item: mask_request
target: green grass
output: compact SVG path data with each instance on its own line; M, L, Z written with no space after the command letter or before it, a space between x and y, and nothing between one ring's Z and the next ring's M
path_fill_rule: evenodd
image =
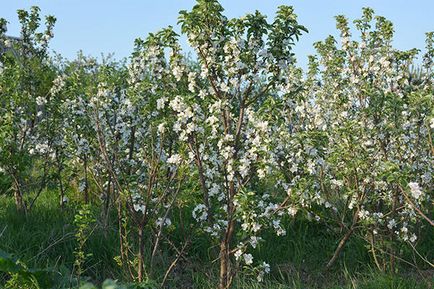
M255 259L268 261L272 266L272 272L261 284L247 272L240 273L234 282L234 288L346 288L375 289L379 288L412 289L432 288L434 271L427 268L420 272L410 267L401 265L399 272L394 274L377 272L363 241L356 238L351 239L345 248L336 265L330 270L325 270L325 265L336 247L337 236L320 224L310 223L306 221L287 222L287 236L278 237L271 233L265 234L264 241L254 253ZM73 221L76 209L72 203L64 210L59 209L57 199L49 193L44 193L38 201L37 205L27 217L17 214L10 196L0 196L0 249L14 255L30 267L39 268L53 268L68 278L73 269L75 241ZM119 253L119 243L114 214L106 231L97 222L86 245L86 253L92 253L85 265L85 275L96 285L108 278L126 281L127 277L117 265L114 259ZM188 256L190 262L182 262L173 272L167 283L167 288L214 288L217 281L217 264L211 264L217 254L217 247L209 249L209 241L206 236L199 234L192 239ZM171 249L163 245L157 262L158 268L157 276L164 276L164 270L173 258ZM427 228L424 242L421 246L421 252L429 253L433 247L432 228ZM180 230L176 227L170 234L175 242L180 242L182 238ZM100 213L95 206L93 214L98 217ZM6 279L0 275L0 288ZM184 216L187 221L191 218Z

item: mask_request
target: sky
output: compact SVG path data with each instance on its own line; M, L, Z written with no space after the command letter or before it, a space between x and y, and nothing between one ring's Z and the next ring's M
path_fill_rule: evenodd
M51 43L51 48L65 57L71 59L75 57L77 52L81 50L87 55L98 56L114 53L114 57L118 59L129 56L133 48L134 39L138 37L144 38L149 33L171 25L179 32L177 25L178 11L191 9L196 2L192 0L56 0L0 0L0 16L8 21L8 35L19 36L19 25L16 13L16 9L27 9L35 5L40 7L42 15L53 15L58 19L54 30L55 36ZM251 12L258 10L267 15L271 22L278 5L293 5L300 24L309 28L309 33L303 36L294 49L300 66L305 66L307 62L307 56L314 53L313 43L324 39L329 35L338 35L335 25L334 16L342 14L353 20L360 17L362 7L372 7L378 15L384 16L394 23L395 31L394 46L399 49L424 48L425 44L425 32L434 31L434 0L276 0L221 0L220 2L225 9L225 15L229 17L239 17ZM189 52L185 39L181 39L182 46Z

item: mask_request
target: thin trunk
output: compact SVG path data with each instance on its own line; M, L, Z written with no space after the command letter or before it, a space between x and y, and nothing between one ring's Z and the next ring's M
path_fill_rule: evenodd
M144 252L144 238L143 234L144 232L144 228L143 224L140 224L139 231L138 230L139 240L139 249L138 268L138 281L141 282L143 281L144 277L144 257L145 259Z
M130 161L133 160L134 153L135 141L135 128L133 125L131 128L131 133L130 131L131 137L129 147L129 154L128 158ZM132 168L130 164L128 164L127 171L127 175L129 175L131 174L131 170Z
M23 195L20 184L17 177L14 175L13 174L14 184L14 193L15 203L17 210L18 211L25 214L27 213L27 210L26 205L23 198Z
M230 287L232 280L233 275L236 273L232 271L235 270L231 267L230 254L231 249L230 248L231 242L235 228L233 199L235 195L235 188L234 183L232 180L229 187L228 216L228 226L226 230L225 236L220 245L220 278L219 289L226 289Z
M169 213L173 206L176 200L178 194L180 190L181 183L179 183L178 186L177 190L175 192L171 202L166 211L159 227L158 234L157 232L156 237L150 261L149 269L149 273L152 278L154 263L154 259L162 236L162 232L164 227L164 223L167 218Z
M127 260L124 245L123 236L123 230L122 217L120 200L117 207L118 213L118 223L119 237L120 251L122 263L125 264Z
M65 193L62 178L62 165L58 149L57 149L55 154L57 166L57 177L59 185L60 193L60 206L63 210L64 206L64 201Z
M111 178L109 175L109 178L105 195L104 206L104 211L103 215L104 219L104 231L106 232L108 227L109 221L110 200L111 194Z
M64 206L64 199L65 195L63 183L61 173L61 168L59 164L58 166L58 177L60 192L60 205L63 210Z
M228 254L229 256L229 250L227 246L226 240L222 240L220 246L220 274L219 289L224 289L228 288L229 264L228 265L229 261Z
M47 163L45 163L44 166L43 172L43 176L39 186L39 188L37 192L35 197L31 200L29 205L28 206L27 210L29 211L32 210L32 209L35 204L37 200L41 194L46 185L47 173Z
M19 186L16 185L15 187L14 194L16 207L19 212L26 213L26 207L23 199L21 190L20 190Z
M332 257L329 261L326 266L327 269L331 268L339 256L341 252L345 246L347 242L352 235L355 229L356 223L357 225L358 219L359 209L357 209L353 216L353 219L352 224L350 228L341 240L338 245Z
M88 182L88 170L87 157L85 154L84 161L84 169L85 179L84 196L84 200L85 204L88 204L89 202Z
M390 272L394 274L396 261L395 255L395 251L393 245L390 250L391 250L390 259ZM398 202L398 192L395 188L394 194L392 206L392 216L395 216ZM390 230L391 241L393 244L395 237L394 239L395 235L393 231L394 230Z
M326 269L331 268L339 256L346 243L354 232L354 227L352 226L347 232L341 240L338 245L332 257L327 264Z
M126 230L124 226L124 222L122 212L122 199L121 201L119 198L117 208L118 214L119 239L121 262L123 267L125 271L129 273L131 280L134 280L134 275L131 269L130 263L129 260L128 252L129 248L127 241L127 234ZM118 197L120 198L121 196Z
M233 220L229 222L225 237L221 242L220 247L220 276L219 289L226 289L230 287L232 282L233 277L236 273L234 267L233 269L231 265L230 254L231 250L230 246L233 235L235 222Z

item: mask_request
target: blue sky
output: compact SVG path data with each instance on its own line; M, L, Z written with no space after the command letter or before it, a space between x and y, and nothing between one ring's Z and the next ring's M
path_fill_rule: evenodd
M16 10L36 5L42 9L42 14L50 14L56 16L58 20L55 29L55 36L50 47L67 58L73 58L80 49L86 54L97 56L114 52L116 58L127 57L132 50L134 38L145 37L147 33L156 31L160 28L170 25L176 26L177 19L179 10L190 9L194 4L195 0L159 0L155 1L143 0L39 0L0 0L0 17L6 18L10 23L8 27L8 34L17 36L19 29ZM256 10L263 12L271 20L277 7L284 4L293 6L299 18L299 22L307 27L310 32L301 39L295 50L299 63L304 66L306 62L306 57L314 52L311 44L331 34L336 35L334 16L342 13L352 20L360 16L362 7L372 7L377 13L391 20L395 26L395 46L400 49L424 48L425 32L434 31L434 0L290 0L220 0L228 17L237 17Z

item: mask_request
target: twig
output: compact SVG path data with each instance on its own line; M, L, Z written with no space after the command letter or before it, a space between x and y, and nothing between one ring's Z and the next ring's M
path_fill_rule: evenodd
M30 261L35 259L47 251L52 247L58 244L67 239L67 237L74 236L74 233L71 232L66 234L65 235L58 239L53 242L51 242L49 246L48 246L40 252L28 260Z
M410 242L409 243L410 245L414 251L421 259L432 267L434 268L434 264L430 262L417 251L414 245Z
M152 272L154 260L159 244L159 243L164 225L165 220L167 219L168 215L174 204L177 198L177 196L180 190L181 184L181 182L180 182L176 191L175 192L171 202L165 213L164 217L162 218L156 238L151 257L150 264L150 270L152 274Z
M165 283L169 275L178 262L180 258L181 258L184 253L185 249L186 249L189 242L186 242L181 249L179 253L178 253L176 258L171 264L168 268L164 276L163 280L161 284L161 287L164 288Z
M3 229L0 234L0 239L2 237L4 233L7 228L7 224Z
M431 226L434 226L434 222L425 215L413 202L409 197L405 191L402 187L399 187L404 196L412 208L416 210L424 219L428 221Z
M375 263L377 267L380 271L383 271L378 261L375 249L374 240L374 235L371 231L370 245L371 243L371 250L373 257Z

